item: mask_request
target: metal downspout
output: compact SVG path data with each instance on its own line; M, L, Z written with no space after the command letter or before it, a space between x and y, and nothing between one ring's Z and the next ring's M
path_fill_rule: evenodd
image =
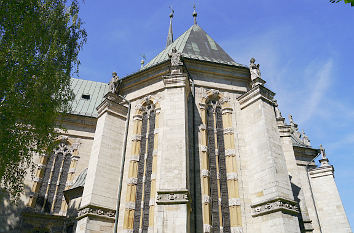
M319 227L320 232L322 233L321 225L317 210L315 199L313 193L312 187L309 175L309 169L308 171L309 167L308 167L320 154L319 152L306 166L306 172L307 176L310 189L311 195L313 202L316 215Z
M131 102L124 98L123 96L119 95L118 96L120 97L125 101L128 103L128 109L127 118L125 126L125 131L123 147L122 154L121 165L120 172L120 176L118 190L117 204L115 218L114 229L114 233L117 233L118 223L119 212L121 195L122 185L123 176L124 172L124 168L126 152L127 142L128 130L130 115L131 106Z

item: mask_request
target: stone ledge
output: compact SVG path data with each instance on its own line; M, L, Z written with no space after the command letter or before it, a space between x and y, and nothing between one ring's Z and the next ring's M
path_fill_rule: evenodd
M121 98L112 93L107 93L104 97L106 98L100 103L96 109L98 113L98 118L106 112L110 114L124 119L124 121L127 117L128 108L121 103L119 103L119 98L121 99Z
M311 178L317 178L325 176L334 176L334 170L333 166L329 165L328 166L320 167L313 169L309 171L309 174Z
M251 205L252 211L252 217L255 217L268 214L275 212L281 211L286 213L298 215L299 214L299 210L297 204L297 202L283 198L279 197L274 199L263 202L256 204Z
M245 108L260 99L261 99L270 104L274 106L275 104L273 100L275 93L271 91L265 87L261 85L257 85L246 93L237 98L240 104L241 110Z
M114 222L115 220L115 216L116 210L111 209L103 207L92 205L86 205L88 206L81 207L78 212L78 217L75 219L79 220L85 217L102 218L103 218L109 221Z
M171 75L163 76L163 81L165 88L171 88L184 87L188 86L188 83L189 81L187 76L183 74L180 74L176 75Z
M190 202L190 198L189 191L187 190L177 190L173 191L167 190L160 190L162 191L157 191L156 204L159 205L169 205L182 204L186 204Z

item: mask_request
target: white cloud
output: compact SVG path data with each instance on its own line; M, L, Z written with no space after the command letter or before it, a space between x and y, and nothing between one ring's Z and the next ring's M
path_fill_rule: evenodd
M313 76L308 71L305 80L315 80L313 81L306 81L307 87L304 88L310 93L306 99L308 100L303 102L304 104L301 110L300 109L301 113L299 119L298 118L299 123L303 123L311 119L316 113L324 110L324 108L321 108L321 104L330 85L331 81L331 74L333 63L332 59L329 59L322 65L318 67L311 67L312 71L317 69L319 71Z
M329 149L334 151L335 150L346 146L354 144L354 134L349 134L347 135L343 138L337 141L333 142L329 144L328 143L328 147Z

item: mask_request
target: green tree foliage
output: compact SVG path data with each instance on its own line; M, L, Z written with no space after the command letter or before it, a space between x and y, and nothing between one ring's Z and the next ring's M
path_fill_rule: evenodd
M49 153L61 127L58 121L61 115L70 110L70 101L74 98L70 85L70 74L77 72L79 63L78 54L86 40L86 33L81 25L81 21L78 17L79 7L77 0L0 0L0 145L0 185L16 199L23 190L27 168L33 167L32 159L34 154Z
M343 1L345 2L343 3L347 3L345 4L350 3L353 8L354 4L354 0L330 0L331 3L337 3Z

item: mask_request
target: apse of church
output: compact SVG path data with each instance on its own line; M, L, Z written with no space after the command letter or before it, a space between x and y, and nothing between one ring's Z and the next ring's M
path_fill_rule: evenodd
M72 78L72 88L77 97L72 104L72 113L64 117L64 125L68 129L58 140L58 144L51 154L36 156L37 167L34 176L26 178L26 183L31 189L22 197L27 207L19 210L17 216L1 214L0 220L5 219L8 225L0 226L0 232L35 232L39 229L48 232L87 233L110 232L138 233L142 232L175 233L255 233L304 233L352 233L334 179L334 170L323 147L312 147L309 139L304 132L300 133L297 125L290 115L288 124L282 114L273 93L266 85L267 77L261 77L261 67L251 55L249 65L242 65L233 60L197 23L197 11L193 9L194 24L174 41L172 26L173 10L170 15L170 24L165 48L147 64L143 61L138 71L120 79L115 71L109 84ZM320 157L318 166L314 161Z

